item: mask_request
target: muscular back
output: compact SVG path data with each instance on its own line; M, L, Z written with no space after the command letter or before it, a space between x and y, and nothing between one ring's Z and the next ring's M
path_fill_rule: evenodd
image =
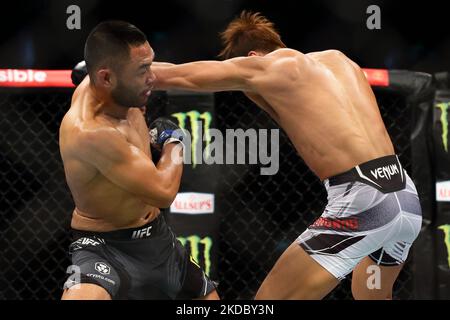
M315 174L322 179L344 172L361 163L380 157L394 153L393 147L384 125L372 90L361 69L341 53L335 50L306 54L290 49L280 49L262 56L260 52L255 56L235 58L223 61L201 61L177 65L157 67L153 69L156 75L156 88L161 89L179 88L196 91L244 91L249 98L269 113L287 133L299 153Z
M251 79L255 92L246 94L274 118L286 132L299 153L312 170L322 179L341 173L359 164L384 155L394 154L394 149L383 122L373 92L362 71L357 65L340 52L332 50L321 52L305 54L289 49L280 49L264 57L271 60L266 71Z
M141 112L138 108L129 108L127 120L120 120L108 117L98 112L95 100L88 91L88 82L84 81L76 90L73 96L71 107L63 119L60 129L60 150L63 162L67 182L72 194L76 207L73 214L72 227L76 229L96 231L106 231L142 225L157 216L160 210L147 204L143 200L120 187L108 179L94 166L84 159L83 152L80 148L80 140L85 138L87 133L92 135L99 131L112 130L121 135L130 144L143 152L151 158L147 126Z

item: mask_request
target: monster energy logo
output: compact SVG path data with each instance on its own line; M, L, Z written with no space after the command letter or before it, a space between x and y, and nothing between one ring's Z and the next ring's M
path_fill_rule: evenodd
M260 164L269 166L260 168L261 175L273 175L277 173L279 168L279 129L271 129L269 138L269 130L260 128L257 132L255 129L225 129L225 138L221 131L211 127L212 117L210 112L205 112L201 113L195 110L187 112L172 113L172 116L176 118L180 127L185 131L183 136L184 152L183 160L185 164L192 164L193 169L198 164L236 164L246 164L247 158L249 164L257 164L259 159ZM190 125L191 133L185 129ZM206 145L203 150L203 141L205 141Z
M200 113L195 110L187 112L181 112L172 114L172 116L176 118L180 127L185 130L186 128L186 118L189 118L189 121L191 129L191 134L192 140L190 144L191 145L192 163L194 169L198 163L202 164L202 139L206 140L205 153L206 158L209 154L209 149L211 141L210 127L211 123L212 117L210 112L206 112ZM203 137L203 126L205 132ZM202 126L203 122L205 124Z
M446 224L448 225L442 225L437 228L441 230L444 232L444 242L446 246L447 250L447 254L449 269L450 267L450 224Z
M442 127L442 138L444 149L447 153L448 151L448 119L447 112L449 105L449 103L439 103L435 106L441 110L441 115L440 119Z
M178 237L178 239L189 251L194 263L199 265L202 252L203 259L203 263L205 270L205 272L209 277L211 268L211 251L213 243L212 239L208 236L201 238L196 235L192 235L187 237ZM187 248L186 245L188 244L190 245Z

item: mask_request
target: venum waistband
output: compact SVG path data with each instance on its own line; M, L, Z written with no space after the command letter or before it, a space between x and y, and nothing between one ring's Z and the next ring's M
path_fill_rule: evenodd
M329 178L329 185L332 186L339 185L345 183L357 181L364 183L373 187L384 193L388 193L398 191L404 189L406 185L406 178L404 170L399 160L397 155L390 155L368 161L353 168L345 172Z

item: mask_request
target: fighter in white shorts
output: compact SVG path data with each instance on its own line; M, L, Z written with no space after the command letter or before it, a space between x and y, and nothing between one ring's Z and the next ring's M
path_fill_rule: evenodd
M402 265L407 258L410 247L420 231L421 223L421 209L416 189L413 182L403 169L396 156L389 156L374 160L359 166L345 173L326 179L324 183L328 194L328 203L323 213L297 240L300 245L310 256L338 279L342 279L353 270L364 257L369 256L376 264L386 266Z
M330 50L305 54L286 47L270 21L260 15L245 12L229 24L222 36L225 47L222 54L226 61L201 61L176 65L154 63L153 70L156 76L155 89L176 88L199 91L222 91L239 90L270 115L285 131L298 153L313 172L323 181L328 192L328 204L322 216L283 253L262 284L256 295L256 299L318 299L327 295L352 269L352 292L355 299L387 299L391 297L393 285L403 265L411 245L417 236L421 226L421 210L415 186L400 164L382 118L373 92L361 68L341 52ZM381 286L367 287L368 270L376 265L379 270Z

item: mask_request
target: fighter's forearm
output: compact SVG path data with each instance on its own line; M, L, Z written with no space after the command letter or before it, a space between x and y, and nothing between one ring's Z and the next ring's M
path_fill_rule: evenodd
M158 180L153 183L160 183L164 192L164 198L162 207L166 207L170 206L179 190L180 184L183 168L183 153L181 144L175 143L170 143L163 148L163 151L161 156L156 167L158 171Z
M159 62L153 61L152 66L153 67L170 67L175 65L176 64L165 62Z
M156 65L152 68L156 76L156 81L154 87L154 89L168 90L173 89L196 90L200 90L204 89L203 86L207 83L202 83L197 80L202 75L198 74L202 71L202 66L203 62L197 62L185 64L168 66L166 65Z
M179 89L210 92L236 90L249 90L247 80L242 74L237 66L232 63L217 61L200 61L190 63L175 65L168 67L155 67L153 70L156 76L155 89L165 90L172 89Z

